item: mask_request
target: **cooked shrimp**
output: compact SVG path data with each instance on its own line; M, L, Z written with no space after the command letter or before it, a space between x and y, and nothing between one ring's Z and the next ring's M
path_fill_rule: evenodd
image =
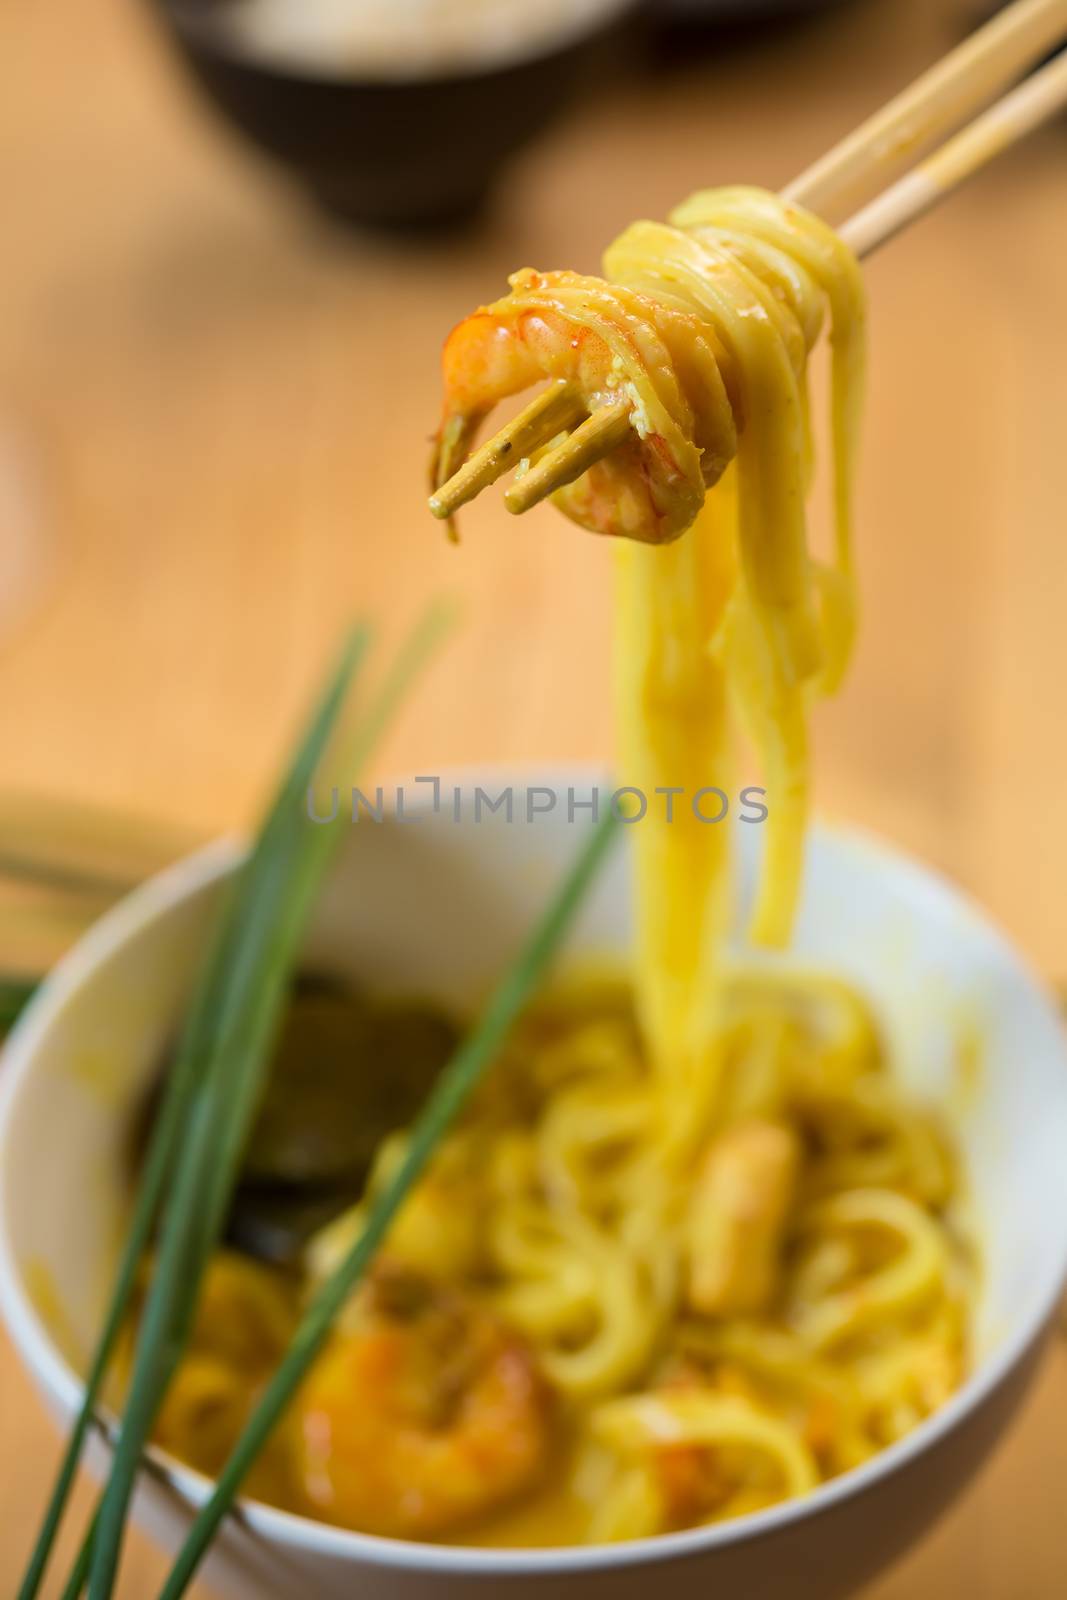
M750 1314L767 1309L777 1284L781 1243L800 1168L800 1146L795 1132L780 1123L752 1120L728 1130L712 1144L693 1193L688 1220L689 1256L688 1302L693 1309L707 1315Z
M658 544L675 538L691 524L703 501L706 488L716 482L737 449L733 412L719 368L722 354L709 327L694 315L622 286L568 271L544 272L526 269L511 276L511 293L460 322L446 341L443 358L445 407L432 462L432 486L440 487L465 460L481 423L497 403L546 378L561 386L544 413L539 444L544 444L570 424L607 407L628 407L629 427L616 446L553 496L554 503L578 524L591 530Z
M545 1467L552 1435L549 1392L523 1340L504 1323L465 1295L392 1265L382 1264L361 1294L353 1313L317 1362L297 1402L299 1468L305 1493L316 1513L338 1524L382 1535L405 1538L438 1538L500 1505L531 1485Z

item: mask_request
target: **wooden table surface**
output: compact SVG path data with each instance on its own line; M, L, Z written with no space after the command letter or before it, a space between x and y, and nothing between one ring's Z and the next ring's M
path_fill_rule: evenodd
M517 163L491 217L466 236L415 246L346 237L310 217L204 116L168 57L144 5L11 0L0 11L0 184L6 216L0 269L0 793L51 794L141 812L197 834L246 821L346 618L369 611L394 638L432 592L452 591L464 605L463 632L388 738L377 768L406 774L466 760L601 758L609 753L607 551L544 510L516 524L491 495L468 516L465 545L449 549L423 511L423 442L437 410L436 348L448 326L521 264L595 266L599 247L634 213L660 214L693 186L741 178L777 185L954 39L968 0L866 0L799 32L727 48L604 90ZM877 828L946 869L984 900L1046 972L1067 974L1067 748L1061 711L1067 584L1063 463L1067 401L1067 127L1037 137L872 264L873 376L861 503L865 634L850 686L819 718L821 803ZM1067 1587L1063 1516L1067 1461L1067 1350L1056 1346L1021 1422L977 1486L916 1553L871 1591L867 1600L1049 1600ZM11 1593L57 1445L10 1352L0 1351L0 1593ZM147 1600L159 1560L135 1537L121 1595ZM3 929L17 946L32 917Z

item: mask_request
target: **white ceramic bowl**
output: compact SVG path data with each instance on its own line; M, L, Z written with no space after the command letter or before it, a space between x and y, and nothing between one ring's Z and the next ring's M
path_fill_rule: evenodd
M380 1600L438 1600L481 1593L645 1599L655 1582L670 1583L673 1600L721 1594L756 1600L825 1600L849 1594L918 1535L973 1473L1019 1401L1062 1287L1067 1265L1067 1060L1054 1007L1014 953L974 907L932 874L854 832L822 829L814 837L796 946L798 960L825 964L860 984L884 1016L904 1078L953 1112L969 1167L986 1262L975 1375L937 1416L863 1468L798 1501L737 1522L634 1544L535 1552L505 1552L413 1545L342 1532L254 1504L227 1525L204 1574L225 1600L335 1600L365 1591ZM238 855L225 844L196 855L135 893L100 922L57 969L10 1039L0 1082L0 1303L16 1344L55 1416L69 1420L79 1400L78 1367L90 1342L126 1200L124 1156L130 1114L175 1020L222 884ZM500 971L574 851L582 824L566 821L565 805L531 823L494 816L473 824L469 785L461 825L444 813L410 823L362 821L350 829L315 922L308 953L374 983L470 1001ZM205 1481L157 1454L142 1477L136 1514L165 1547L177 1546ZM571 948L599 954L625 946L628 923L625 851L606 868L579 919ZM984 1040L978 1070L960 1071L960 1032ZM561 792L590 784L588 772L538 779ZM92 1460L99 1472L107 1446L96 1441ZM750 856L758 828L741 827ZM495 789L508 780L497 774L480 781Z

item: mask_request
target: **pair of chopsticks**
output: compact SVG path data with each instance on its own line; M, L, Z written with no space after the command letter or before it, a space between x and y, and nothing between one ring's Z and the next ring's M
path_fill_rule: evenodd
M783 196L838 224L840 233L859 257L869 255L999 155L1067 106L1067 50L1010 89L1015 80L1050 51L1067 42L1067 0L1016 0L833 148L783 191ZM946 141L885 188L885 184L942 138Z
M1067 39L1067 0L1017 0L839 143L784 190L782 195L831 221L859 257L869 255L1009 147L1067 106L1067 50L1018 83L1019 76ZM574 387L559 379L540 392L516 418L499 431L432 495L429 504L434 516L448 518L512 467L566 432L566 437L540 457L504 494L505 506L518 515L576 478L626 439L631 422L626 400L588 411Z

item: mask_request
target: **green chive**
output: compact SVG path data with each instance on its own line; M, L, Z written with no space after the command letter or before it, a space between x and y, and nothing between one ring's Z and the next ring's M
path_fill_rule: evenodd
M414 1125L404 1159L372 1207L365 1228L340 1265L318 1291L282 1361L219 1476L211 1496L199 1512L158 1600L178 1600L185 1592L248 1471L297 1390L329 1334L332 1323L365 1272L404 1199L425 1168L434 1151L496 1055L514 1021L543 980L548 967L570 927L584 895L616 831L617 821L610 810L594 830L535 932L496 991L480 1022L443 1072Z
M339 828L310 823L305 802L343 702L355 658L350 647L245 868L240 873L214 982L208 978L213 1000L206 1043L208 1060L202 1086L189 1111L160 1235L157 1265L140 1324L132 1377L93 1546L89 1572L89 1600L110 1600L118 1569L123 1533L140 1457L191 1326L200 1280L223 1224L286 999L288 984L314 901L332 855L344 835ZM436 607L417 629L349 742L348 760L362 759L384 728L411 679L437 641L446 622Z
M141 1455L192 1319L201 1266L209 1253L228 1165L255 1110L260 1065L268 1050L284 1000L284 984L317 887L316 863L323 858L322 832L310 824L304 812L305 797L335 726L365 634L349 644L248 861L239 872L195 1016L179 1055L199 1064L199 1090L189 1108L162 1221L156 1265L139 1328L131 1381L93 1545L89 1579L90 1600L109 1600L116 1577L129 1503Z
M142 1176L130 1230L123 1251L109 1309L86 1382L86 1390L31 1559L19 1593L19 1600L31 1600L37 1593L71 1487L102 1383L128 1311L141 1260L151 1240L164 1190L171 1181L175 1155L210 1059L209 1043L221 996L227 944L233 937L240 894L231 894L228 912L215 938L211 955L201 975L154 1131ZM304 772L312 773L335 721L349 682L369 643L369 630L360 627L349 637L343 657L267 821L258 848L262 847L281 813L293 811L292 797ZM86 1536L77 1566L85 1562L90 1535ZM248 879L252 859L238 878Z
M11 1027L35 991L38 980L32 978L12 975L0 978L0 1035Z
M228 923L216 937L212 955L201 976L172 1071L168 1078L142 1173L134 1213L123 1249L107 1314L87 1375L84 1395L17 1599L36 1600L115 1346L128 1313L139 1268L155 1227L161 1200L172 1172L176 1150L208 1061L208 1042L217 1005L222 956L231 933ZM341 704L341 696L369 644L369 630L360 627L350 637L341 667L335 676L293 769L302 772L321 750ZM275 810L294 785L292 772L279 797Z
M87 1580L99 1519L99 1507L93 1517L78 1553L73 1567L59 1600L79 1600Z
M292 964L316 891L341 834L338 829L310 824L304 804L333 732L351 679L365 652L370 631L355 630L245 865L238 872L197 990L152 1139L104 1330L94 1354L84 1398L18 1598L32 1600L38 1591L115 1342L128 1313L138 1266L155 1228L164 1191L169 1193L158 1269L151 1288L138 1345L131 1399L138 1404L123 1417L112 1475L63 1596L79 1595L88 1569L97 1595L111 1594L134 1472L163 1391L188 1334L201 1274L224 1218ZM347 773L367 754L449 620L441 608L434 608L417 628L342 752ZM202 1188L193 1187L193 1170L203 1178Z

